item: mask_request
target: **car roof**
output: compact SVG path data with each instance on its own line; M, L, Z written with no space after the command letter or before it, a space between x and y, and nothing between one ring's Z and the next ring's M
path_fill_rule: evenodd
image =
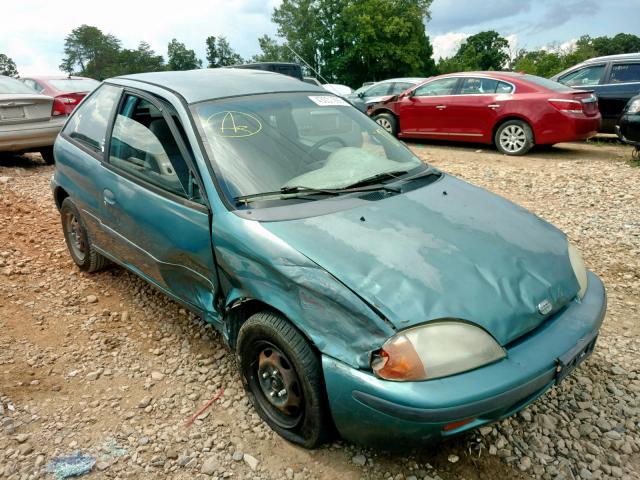
M393 78L384 80L374 83L375 86L375 84L392 82L400 82L419 83L426 80L428 78L426 77L400 77L398 78Z
M51 80L64 80L68 79L77 80L92 79L88 77L63 75L21 75L20 78L25 79L44 80L42 81Z
M311 91L327 93L325 89L307 83L286 75L262 70L227 68L216 68L214 69L200 69L184 71L171 71L134 74L117 77L107 80L107 82L117 83L121 80L126 80L152 84L180 94L188 103L192 103L229 97L269 93Z
M627 60L640 60L640 52L636 53L619 54L604 56L595 57L581 62L581 64L587 64L600 62L604 61Z

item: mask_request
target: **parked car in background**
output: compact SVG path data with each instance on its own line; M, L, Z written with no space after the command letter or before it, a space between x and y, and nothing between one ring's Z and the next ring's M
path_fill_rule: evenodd
M423 82L427 78L415 78L397 78L381 81L369 86L364 86L360 88L346 97L354 106L364 112L366 112L368 106L374 103L380 102L392 97L413 86Z
M367 113L389 132L402 138L428 138L493 144L503 153L510 155L525 155L534 144L550 145L556 143L586 139L596 134L601 120L596 97L591 93L576 90L553 81L532 75L509 72L470 72L437 76L387 101L372 105Z
M55 144L56 169L51 183L70 256L81 270L94 273L112 260L139 275L216 327L235 354L242 381L257 414L287 441L313 448L329 438L335 428L348 440L388 447L391 443L410 449L514 415L568 375L593 351L606 308L604 286L597 276L587 270L578 251L558 229L507 200L429 166L340 97L281 75L221 68L127 75L106 81L75 110Z
M228 68L244 69L263 70L278 73L296 78L304 82L301 66L295 63L281 62L257 62L253 63L232 66Z
M551 78L570 87L583 90L594 91L598 98L599 106L602 117L601 132L613 132L617 121L624 107L633 96L640 94L640 53L629 54L615 55L593 58L561 72Z
M339 84L323 84L322 87L326 90L336 95L343 97L347 97L353 93L353 89L345 85Z
M54 98L54 107L62 115L69 115L86 94L90 92L98 86L100 82L91 78L74 76L27 76L19 79L27 85L40 93Z
M640 145L640 95L639 95L632 98L627 104L623 110L622 114L619 119L616 128L616 133L622 141L636 146L636 150Z
M52 149L53 144L67 117L61 110L56 109L56 105L52 97L40 94L30 87L15 79L5 76L0 76L0 152L19 152L36 151L41 153L45 163L52 164L54 160Z

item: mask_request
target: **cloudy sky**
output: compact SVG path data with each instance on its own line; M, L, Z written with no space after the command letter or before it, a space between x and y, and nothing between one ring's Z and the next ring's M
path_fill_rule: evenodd
M65 35L81 24L93 25L120 38L125 48L135 48L141 40L147 41L156 52L166 56L166 45L174 37L193 48L204 59L204 41L208 35L225 35L240 54L248 58L259 51L257 38L263 34L275 35L275 27L270 21L271 11L281 0L181 0L177 2L164 0L149 1L137 0L67 0L60 2L44 0L3 1L0 32L0 52L13 57L21 74L38 74L57 73L62 57ZM595 36L625 32L640 35L639 0L493 0L434 0L432 6L432 20L426 25L433 44L436 58L451 55L468 35L489 29L497 30L519 47L537 48L554 43L567 43L584 34Z

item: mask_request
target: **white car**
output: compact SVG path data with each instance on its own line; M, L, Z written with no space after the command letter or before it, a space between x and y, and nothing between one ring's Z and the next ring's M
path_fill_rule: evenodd
M345 97L349 95L353 92L353 89L345 85L339 84L323 84L322 87L328 91L336 95L340 96Z
M66 119L63 108L57 108L52 97L39 94L30 87L21 82L10 77L0 75L0 152L17 152L36 151L40 152L46 164L54 164L53 150L52 146Z

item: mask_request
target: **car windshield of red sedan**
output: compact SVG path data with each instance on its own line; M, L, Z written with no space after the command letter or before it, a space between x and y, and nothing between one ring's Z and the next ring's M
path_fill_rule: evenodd
M89 92L93 90L98 86L100 82L92 79L52 79L48 81L55 89L66 92Z
M232 198L278 191L284 188L339 189L379 176L394 175L424 166L421 160L378 125L340 97L314 92L254 95L198 104L194 108L209 155L216 168L216 174Z
M37 94L37 92L23 83L19 81L9 77L4 76L0 76L0 94Z

